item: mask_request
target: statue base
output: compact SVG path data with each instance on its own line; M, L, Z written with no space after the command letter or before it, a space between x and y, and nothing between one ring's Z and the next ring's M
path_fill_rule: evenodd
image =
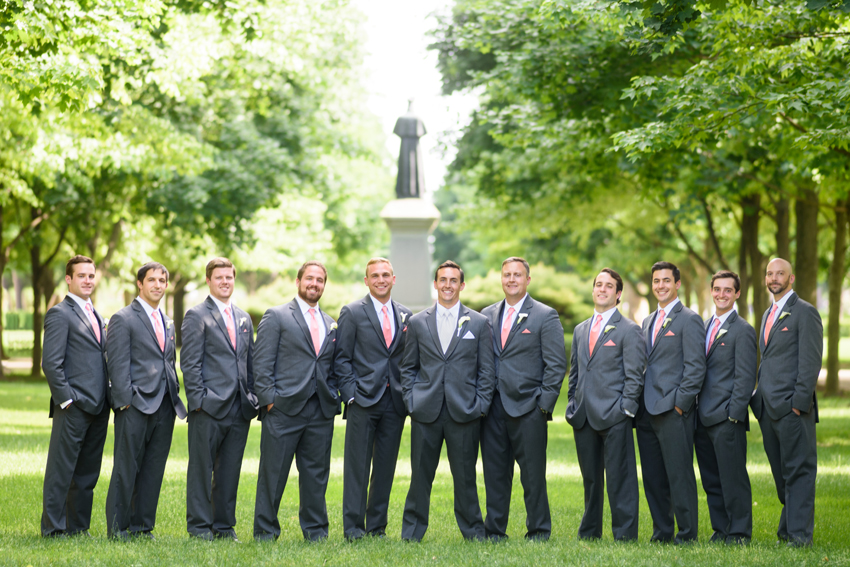
M390 257L396 277L396 284L393 289L393 299L405 305L415 313L430 306L433 302L432 294L433 288L432 258L429 237L439 223L440 213L432 203L420 198L407 198L390 201L382 210L380 215L390 229L391 235Z

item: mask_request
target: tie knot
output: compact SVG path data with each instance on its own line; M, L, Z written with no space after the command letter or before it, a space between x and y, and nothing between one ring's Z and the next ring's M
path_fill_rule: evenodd
M720 320L716 318L714 327L716 328L720 326Z
M308 311L309 312L311 316L315 316L315 309L313 308L309 308Z
M665 311L664 309L660 309L659 312L659 318L663 320L663 319L665 316Z
M515 311L516 310L512 307L510 307L508 311L508 316L512 316Z
M599 313L596 318L596 322L597 324L601 323L602 317L601 313L600 315Z
M224 312L226 316L230 316L230 307L228 306L226 306L224 310Z
M91 313L93 311L90 303L86 303L85 305L85 309Z
M382 313L386 315L387 313L388 315L388 310L386 305L383 305L382 308Z

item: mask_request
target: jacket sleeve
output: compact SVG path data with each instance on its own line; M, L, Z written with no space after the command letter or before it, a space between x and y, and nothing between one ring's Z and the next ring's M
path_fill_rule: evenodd
M628 412L632 415L636 415L639 407L639 399L644 386L646 362L646 350L644 336L639 326L630 326L624 337L623 352L623 360L625 380L622 398L621 410Z
M693 406L696 398L702 387L705 377L705 330L704 323L696 313L689 313L682 330L683 334L682 341L684 370L682 380L675 395L675 405L685 412L689 411Z
M813 402L815 388L822 365L823 349L823 325L819 314L814 307L807 304L801 310L800 322L797 327L798 335L798 369L794 395L792 399L792 407L802 412L809 412Z
M64 369L64 365L69 331L69 323L67 317L55 307L47 312L44 322L43 349L42 354L42 368L49 385L54 404L59 405L75 398L73 390L67 380Z
M130 327L125 318L125 314L119 311L110 320L107 332L105 347L107 359L107 367L110 382L113 408L117 409L130 405L133 396L131 374L131 358L132 340Z
M341 399L346 404L354 397L356 389L356 377L352 361L356 340L357 324L348 306L344 306L340 313L337 332L337 341L334 364L334 371L337 377Z
M557 402L567 370L567 360L564 337L564 330L556 311L552 308L547 315L541 329L541 347L544 369L543 374L541 395L538 402L540 408L552 413Z
M481 414L486 415L489 410L495 385L495 357L492 343L493 339L491 325L489 319L484 319L482 327L478 337L478 372L476 384L476 394L479 401L479 407Z
M256 341L254 347L254 362L253 366L254 374L254 388L261 408L275 402L275 377L277 358L281 332L279 318L273 310L269 309L265 313L258 326Z
M400 380L402 388L403 399L408 412L412 412L412 391L420 370L420 357L418 340L416 332L416 325L411 322L407 328L402 361L400 365Z
M182 346L180 354L180 360L189 411L193 411L202 407L203 400L206 395L206 389L203 376L203 364L205 345L205 332L203 319L194 308L185 313L181 329L182 333Z

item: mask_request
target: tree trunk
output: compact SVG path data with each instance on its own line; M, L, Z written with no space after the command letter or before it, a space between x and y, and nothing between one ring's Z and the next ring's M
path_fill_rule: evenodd
M846 202L839 202L835 208L835 234L833 259L829 269L828 281L829 285L829 311L827 335L827 371L825 396L838 395L839 377L839 352L842 285L846 275L846 265L845 261L847 246L848 212L850 205L850 195Z
M751 279L747 264L747 251L746 240L747 236L746 213L742 203L743 220L742 220L738 259L738 270L741 283L740 295L737 301L738 313L746 319L749 319L750 312L749 307L749 292Z
M742 236L746 251L749 267L748 271L752 290L752 308L755 328L759 330L762 316L767 307L768 301L767 293L764 284L764 256L758 247L759 225L761 211L760 194L754 194L745 198L743 202L742 231Z
M40 245L33 243L30 248L30 255L32 275L33 303L33 335L32 368L31 373L32 377L36 378L40 377L40 366L42 355L42 329L43 325L42 308L42 287L40 284L42 267L40 259Z
M185 302L186 288L190 280L185 277L181 277L176 283L171 293L173 297L173 310L172 317L175 327L175 333L176 345L178 348L182 347L182 327L185 311Z
M779 200L776 204L776 242L777 256L787 260L791 257L790 252L790 206L788 198L786 197Z
M800 194L795 204L796 220L796 256L794 270L795 277L794 290L802 299L816 306L817 296L818 256L817 251L818 223L818 196L812 189L803 189Z

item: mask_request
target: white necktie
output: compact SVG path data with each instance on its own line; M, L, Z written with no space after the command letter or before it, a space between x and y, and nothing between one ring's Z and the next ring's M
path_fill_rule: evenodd
M442 349L444 354L446 352L452 338L452 319L450 311L446 311L441 315L441 319L439 329L439 335Z

